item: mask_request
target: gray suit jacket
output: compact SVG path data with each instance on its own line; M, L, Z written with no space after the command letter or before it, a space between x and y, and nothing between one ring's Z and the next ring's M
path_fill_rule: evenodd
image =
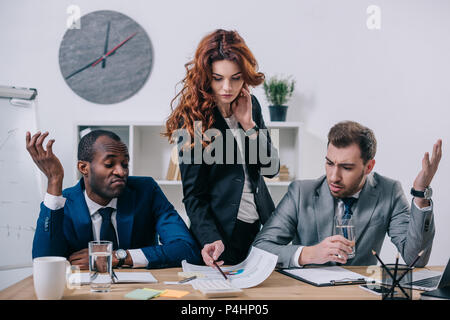
M353 209L353 215L356 237L356 256L352 259L348 260L346 265L377 265L377 260L372 254L372 249L379 253L387 232L407 264L411 263L420 251L425 249L424 253L415 266L425 266L430 256L435 230L432 210L422 212L412 203L410 208L399 182L380 175L376 173L370 173L367 178L366 182ZM333 235L334 208L335 202L330 192L325 176L315 180L298 180L291 183L286 194L281 201L254 241L254 246L278 255L278 267L285 268L294 267L291 263L291 259L300 246L312 246ZM328 265L336 265L333 261Z

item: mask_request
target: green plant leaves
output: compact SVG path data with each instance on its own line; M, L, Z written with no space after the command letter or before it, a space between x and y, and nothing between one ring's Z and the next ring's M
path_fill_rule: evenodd
M282 105L286 103L292 96L295 86L295 80L291 80L291 76L286 77L282 78L277 76L273 76L266 80L263 85L266 96L269 102L274 105Z

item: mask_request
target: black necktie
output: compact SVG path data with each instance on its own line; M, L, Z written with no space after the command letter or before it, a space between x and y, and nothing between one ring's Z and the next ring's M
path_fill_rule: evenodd
M118 244L116 235L114 227L111 220L111 215L114 209L110 207L105 207L98 210L99 213L102 217L102 222L100 232L100 240L107 240L112 242L113 244L113 250L117 250L118 248Z

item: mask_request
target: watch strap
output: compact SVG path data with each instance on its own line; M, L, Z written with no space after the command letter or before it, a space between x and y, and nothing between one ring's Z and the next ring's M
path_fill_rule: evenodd
M118 262L117 267L119 268L124 265L126 258L128 255L125 250L124 250L126 254L125 258L118 258L116 254L116 258L118 259Z
M117 266L118 268L122 267L125 261L125 259L118 259L118 263Z
M411 195L414 195L412 196L417 197L424 198L425 191L424 193L424 191L420 191L416 190L413 188L411 188Z
M410 192L412 196L419 198L423 198L428 200L431 199L432 191L433 190L429 187L426 187L425 190L421 191L416 190L413 188L412 187Z

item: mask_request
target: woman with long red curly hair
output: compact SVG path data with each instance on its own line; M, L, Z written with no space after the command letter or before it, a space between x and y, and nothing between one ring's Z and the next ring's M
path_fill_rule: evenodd
M257 86L264 82L264 74L257 71L257 61L237 31L216 30L202 39L196 51L194 59L186 64L186 76L182 82L184 86L172 101L172 112L167 121L165 134L171 142L178 141L180 166L185 208L191 223L191 230L203 249L201 253L205 264L212 266L215 260L219 264L236 264L245 259L253 241L261 226L269 217L275 208L262 175L272 177L279 172L279 164L278 151L273 147L270 136L265 126L260 106L256 98L250 94L249 86ZM184 132L190 139L181 143L180 132ZM178 104L174 110L173 106L176 100Z

